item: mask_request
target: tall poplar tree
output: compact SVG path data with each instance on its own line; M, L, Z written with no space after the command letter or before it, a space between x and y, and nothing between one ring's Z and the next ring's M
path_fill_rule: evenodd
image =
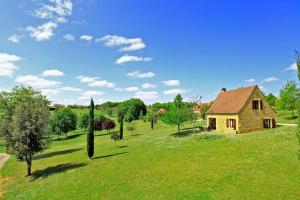
M90 159L92 159L92 158L94 154L94 103L92 97L91 99L90 105L89 120L88 128L87 139L87 152Z

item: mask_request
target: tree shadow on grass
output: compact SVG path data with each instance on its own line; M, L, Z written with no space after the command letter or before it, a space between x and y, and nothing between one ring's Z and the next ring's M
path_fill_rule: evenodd
M177 133L172 133L171 136L176 137L186 137L193 134L194 132L194 130L192 129L186 129L188 130L182 129L182 131L180 133L176 132ZM201 132L197 130L196 129L196 134Z
M224 138L226 136L224 135L217 134L211 133L204 133L206 134L202 134L198 137L196 138L199 140L210 140L210 141Z
M104 158L111 157L115 156L130 153L128 152L122 152L120 153L111 154L100 156L95 157L92 159L99 159Z
M125 148L129 146L127 145L122 145L124 146L120 146L117 148Z
M67 154L82 150L84 149L81 148L77 148L75 149L71 149L59 151L52 152L43 154L40 154L33 157L33 160L43 159L44 158L48 158L54 156Z
M74 169L86 166L88 164L86 163L66 163L64 164L60 164L55 166L49 167L45 169L41 170L38 170L34 172L33 173L31 177L32 177L32 181L33 181L40 178L47 178L49 176L60 173L65 172L65 171Z
M80 134L75 134L69 135L65 137L58 138L54 139L51 140L54 141L60 141L74 139L84 134L85 133L78 133Z
M102 133L98 134L93 135L96 137L101 136L106 136L111 134L109 133L100 134Z

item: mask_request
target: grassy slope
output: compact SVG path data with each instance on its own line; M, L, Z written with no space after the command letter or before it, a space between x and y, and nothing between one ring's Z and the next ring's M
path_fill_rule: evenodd
M276 112L278 113L277 116L277 121L280 123L286 123L297 124L298 122L297 112L295 109L295 118L292 117L292 115L291 111L284 110L280 110Z
M34 175L30 178L24 177L26 169L24 162L18 162L13 158L8 161L1 172L6 181L4 199L146 199L280 199L298 199L300 194L300 172L298 155L299 147L295 134L295 127L281 127L274 130L270 130L241 135L232 135L221 138L206 138L198 134L195 139L192 135L181 137L175 137L170 134L176 132L176 127L169 127L161 124L152 132L148 124L140 122L135 136L131 136L127 132L124 140L118 143L117 149L108 135L95 136L95 160L88 160L86 153L86 137L82 131L75 131L65 140L52 142L51 148L36 158L33 162L33 169Z

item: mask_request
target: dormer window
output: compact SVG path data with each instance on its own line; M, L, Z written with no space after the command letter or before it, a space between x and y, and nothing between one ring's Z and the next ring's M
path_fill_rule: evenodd
M263 105L262 100L253 100L252 102L252 106L253 110L259 110L263 109Z

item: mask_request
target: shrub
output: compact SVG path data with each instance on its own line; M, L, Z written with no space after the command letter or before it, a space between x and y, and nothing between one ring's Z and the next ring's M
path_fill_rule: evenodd
M123 102L119 105L119 109L125 114L125 121L130 121L139 119L141 115L145 116L147 113L147 108L143 101L139 99L137 99L133 98Z
M85 129L86 130L88 126L89 120L89 115L86 113L84 113L80 116L78 124L79 128Z

